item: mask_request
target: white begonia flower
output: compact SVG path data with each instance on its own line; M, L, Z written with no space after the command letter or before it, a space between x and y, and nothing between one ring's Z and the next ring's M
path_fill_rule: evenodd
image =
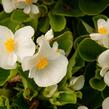
M98 29L98 33L91 33L90 36L92 40L94 40L99 44L107 48L109 48L109 18L106 22L104 19L99 19L97 22Z
M47 31L45 35L43 35L36 40L39 41L43 39L44 37L46 41L47 40L49 43L54 37L53 30L51 29ZM56 41L53 43L53 47L54 51L55 51L59 54L61 54L65 55L65 51L61 49L58 49L58 45L59 46L57 42Z
M83 75L81 75L77 77L72 77L72 81L71 79L70 84L69 86L75 90L79 90L83 88L85 80L85 79Z
M109 85L109 50L104 51L103 54L102 52L98 58L98 65L102 68L100 72L100 74L103 78L104 76L104 81L108 87Z
M5 12L9 13L16 9L16 8L23 9L25 10L23 10L25 14L33 13L34 14L38 14L39 13L39 9L38 6L37 6L32 3L37 3L38 0L2 0L3 7Z
M17 8L16 5L16 4L15 0L2 0L2 4L5 12L8 13L10 13L11 12Z
M85 106L80 106L76 109L89 109Z
M56 84L57 85L53 85L45 88L43 92L43 94L44 96L49 98L53 96L57 89L58 85Z
M102 104L102 109L109 109L109 97L105 98Z
M16 61L22 62L20 61L22 61L24 57L28 56L32 56L34 54L35 50L35 45L31 38L34 34L34 31L32 27L28 26L21 28L15 32L15 34L13 34L13 32L8 28L4 26L0 26L0 52L1 50L0 55L0 67L4 68L5 69L14 69L16 66Z
M66 74L67 70L68 60L65 56L60 54L61 55L57 55L57 54L52 47L51 48L47 40L43 37L42 39L37 41L38 45L39 45L39 49L38 53L37 53L33 56L27 57L23 60L22 65L22 67L24 71L29 70L29 77L34 79L35 83L39 86L41 87L45 87L57 84L58 83L63 79Z

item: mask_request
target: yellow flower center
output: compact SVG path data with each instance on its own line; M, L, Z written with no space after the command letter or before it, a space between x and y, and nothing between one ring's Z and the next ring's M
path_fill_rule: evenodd
M17 4L19 2L24 2L29 5L32 4L32 0L16 0Z
M98 32L101 34L107 34L108 32L106 28L104 27L102 27L98 29Z
M40 70L41 70L48 66L48 59L45 57L41 57L36 65L36 68Z
M8 52L10 53L14 51L15 49L15 42L13 38L10 38L6 40L4 44L7 51Z
M26 0L24 1L28 4L32 4L32 0Z

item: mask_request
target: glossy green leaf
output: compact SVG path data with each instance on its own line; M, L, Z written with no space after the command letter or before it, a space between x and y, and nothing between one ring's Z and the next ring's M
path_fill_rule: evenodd
M8 77L10 74L10 70L5 70L1 68L0 69L0 86L3 86L7 81Z
M79 53L82 59L84 59L86 61L90 62L95 61L100 54L105 50L107 49L103 47L98 44L94 41L88 38L87 38L83 40L82 40L80 44L79 45L79 50L78 48L79 52Z
M82 12L83 12L88 15L94 15L98 14L108 7L109 3L109 0L98 0L100 1L96 0L79 0L79 6Z
M66 53L67 56L71 51L73 44L73 37L71 32L69 31L67 31L65 32L59 36L54 39L54 41L57 41L59 45L59 49L63 49Z
M49 22L51 26L52 29L56 32L62 31L65 27L66 25L66 18L63 16L58 15L54 15L54 14L50 12L48 16L49 16Z
M21 23L30 21L32 19L28 16L30 15L24 14L25 13L21 10L15 10L11 15L11 20L14 22Z
M69 3L69 0L61 0L57 1L57 2L53 11L53 13L57 15L68 16L74 16L75 17L84 16L84 13L80 10L78 1L80 0L71 0Z
M106 85L103 80L100 80L95 78L91 78L89 82L91 87L94 89L99 90L97 91L101 91L105 89L104 88L106 87Z
M71 104L75 104L77 102L77 98L76 93L72 91L73 92L66 91L63 91L59 92L55 93L55 94L50 100L50 101L53 105L62 106L60 105Z

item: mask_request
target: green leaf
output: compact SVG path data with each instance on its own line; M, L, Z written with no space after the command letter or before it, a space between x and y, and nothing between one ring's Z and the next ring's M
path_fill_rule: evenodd
M83 12L88 15L95 15L100 13L109 6L109 0L98 0L100 1L96 0L79 0L79 6L82 12Z
M88 38L87 38L83 40L82 40L78 47L79 47L79 53L82 59L84 59L86 61L90 62L95 61L100 54L105 50L107 49L103 47L98 44L94 41Z
M77 98L76 93L72 91L73 92L67 91L61 91L54 94L54 95L50 100L50 102L54 105L61 106L67 104L75 104L77 102Z
M103 89L107 86L106 85L103 80L96 79L94 76L93 78L91 78L89 82L91 87L94 89L98 90L99 91L105 90Z
M78 1L80 0L70 0L72 1L66 0L58 0L55 6L55 7L52 12L57 15L66 16L74 16L75 17L84 16L84 13L80 10Z
M4 96L0 96L0 109L2 108L5 109L10 109L9 100L8 98Z
M63 16L57 15L53 15L51 12L48 14L51 27L55 32L59 32L63 30L65 28L66 24L66 18Z
M15 10L11 15L11 20L14 22L21 23L30 21L31 19L27 14L23 14L25 13L21 10Z
M43 17L39 19L39 23L38 27L41 32L46 33L49 28L49 21L48 17Z
M0 68L0 86L2 86L7 82L8 78L8 77L10 74L10 70L7 70Z
M92 33L94 30L92 27L83 20L81 18L81 21L83 25L88 33Z
M59 45L59 49L63 49L66 53L67 56L71 51L73 44L73 37L71 32L69 31L67 31L65 32L61 35L55 38L54 41L57 41Z
M68 68L67 73L68 77L71 78L74 73L75 73L83 67L85 66L85 63L83 59L82 60L79 54L77 49L69 61L68 67L67 70Z

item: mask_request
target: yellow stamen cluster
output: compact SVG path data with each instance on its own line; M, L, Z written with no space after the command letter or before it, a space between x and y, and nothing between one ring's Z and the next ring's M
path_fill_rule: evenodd
M107 34L108 32L106 28L104 27L102 27L98 29L98 32L101 34Z
M48 66L48 59L45 57L41 57L36 65L36 68L40 70L41 70Z
M6 40L4 44L5 47L7 52L11 53L12 52L15 50L15 42L13 38L10 38Z

